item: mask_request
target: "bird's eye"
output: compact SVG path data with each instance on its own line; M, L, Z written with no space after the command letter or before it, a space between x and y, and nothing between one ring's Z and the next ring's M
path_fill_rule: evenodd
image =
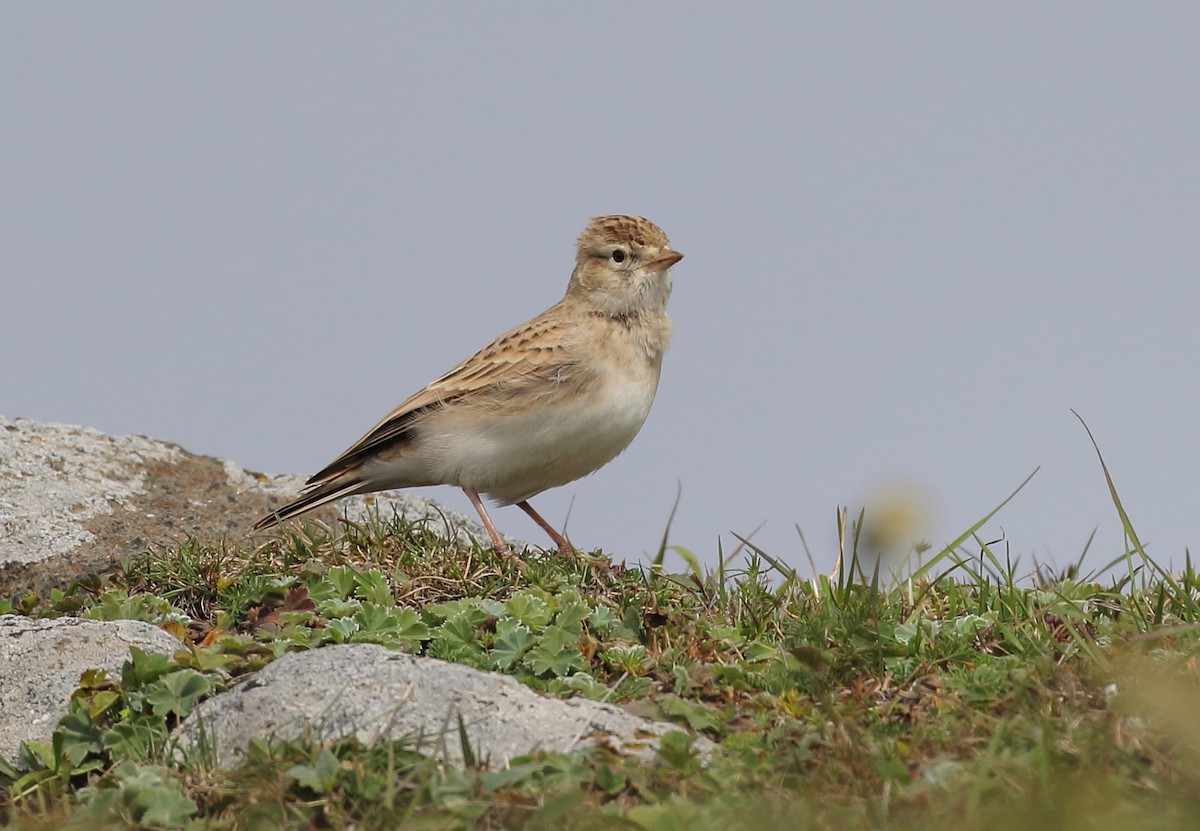
M623 262L626 256L624 251L620 249L614 249L611 254L611 258L614 262L619 263Z

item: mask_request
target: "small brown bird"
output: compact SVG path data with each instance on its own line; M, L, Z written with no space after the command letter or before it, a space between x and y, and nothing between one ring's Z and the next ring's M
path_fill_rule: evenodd
M621 453L635 437L651 409L671 328L665 309L672 285L669 269L684 256L671 249L664 231L644 218L628 216L595 217L579 236L575 267L562 300L530 321L507 332L402 403L323 470L311 477L301 497L254 525L259 530L345 496L389 489L446 484L461 487L479 514L496 550L512 557L480 499L481 492L501 505L516 504L547 532L563 554L575 555L572 545L531 507L529 498L592 473Z

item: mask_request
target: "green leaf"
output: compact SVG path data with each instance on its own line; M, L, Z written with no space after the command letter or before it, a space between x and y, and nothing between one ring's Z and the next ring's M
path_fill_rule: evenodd
M511 669L525 654L534 645L536 640L529 628L511 619L505 619L498 628L491 654L492 666L504 670Z
M165 745L170 734L164 720L147 715L142 717L117 723L101 736L102 745L114 760L127 759L137 761L149 759Z
M752 641L743 648L742 654L747 662L758 662L770 659L776 657L779 651L777 646L759 641Z
M179 616L179 612L173 608L167 600L154 595L144 594L131 597L122 589L109 589L84 612L84 618L109 621L127 619L157 622L169 618Z
M448 620L434 631L430 644L430 653L445 660L467 662L483 653L483 648L476 640L478 622L472 620L473 615L467 612Z
M310 576L303 584L308 593L309 597L319 608L323 608L323 604L334 601L340 601L345 597L345 593L325 574Z
M587 603L580 599L565 601L563 606L554 619L554 624L571 633L577 637L582 634L582 622L587 618L591 611Z
M358 622L352 618L341 618L330 621L325 628L335 643L348 643L360 627Z
M429 629L416 612L409 609L400 609L364 604L363 609L353 618L360 628L350 639L355 642L368 642L392 645L403 642L417 644L429 638Z
M320 794L329 793L336 785L341 769L341 765L338 758L327 748L322 750L311 765L296 765L289 769L288 775L295 779L301 786Z
M723 720L718 712L704 705L671 696L662 696L657 702L662 713L672 720L685 723L693 730L719 730L723 724Z
M356 587L356 580L357 572L352 568L345 566L336 566L329 569L325 577L334 588L337 596L343 598L349 597Z
M177 656L182 655L179 661L199 671L206 672L225 668L242 661L241 656L228 654L223 647L203 647L193 646L189 653L177 653Z
M627 644L625 645L615 645L603 651L602 656L605 663L615 668L621 672L633 676L640 676L651 668L652 663L644 646L640 644Z
M137 689L148 685L163 676L171 669L170 658L165 655L154 653L147 653L135 646L130 648L131 659L122 665L122 686L127 690Z
M546 626L550 621L554 612L544 600L527 592L521 592L510 597L505 604L508 613L519 620L531 629L536 631Z
M58 758L55 753L54 749L50 743L35 741L21 742L18 755L23 767L34 768L43 768L56 770L58 766Z
M138 804L146 810L142 816L142 823L153 827L170 828L184 828L189 818L197 809L196 803L178 792L160 788L149 791L138 795Z
M11 782L18 778L19 774L15 767L2 756L0 756L0 786L7 782Z
M603 605L597 605L590 612L587 619L590 628L599 635L603 637L622 637L625 633L618 631L622 626L622 622L613 609Z
M123 696L118 692L111 690L98 690L90 698L89 702L88 715L90 719L95 720L119 703L123 701Z
M360 633L390 634L395 628L395 622L392 616L393 610L372 602L364 602L353 618L358 625Z
M660 737L658 752L660 758L669 766L683 772L693 772L699 768L698 756L693 749L695 738L685 733L678 731L671 731Z
M362 601L355 599L342 599L338 598L318 602L318 612L325 617L333 619L353 616L362 607Z
M72 769L78 769L89 756L102 754L103 746L101 740L101 732L84 713L74 712L62 717L52 740L55 750L55 754L58 759L66 759Z
M499 617L505 613L505 607L493 601L476 598L462 598L422 607L422 614L428 618L435 620L447 621L459 619L469 621L472 626L477 626L490 616Z
M430 629L415 609L409 608L402 608L392 611L396 629L396 637L402 640L416 642L424 641L430 639Z
M384 574L376 569L359 573L355 576L355 595L366 602L382 606L394 606L395 602L390 584Z
M545 630L537 646L529 651L524 662L532 671L539 675L564 676L572 672L585 669L587 665L577 647L578 636L554 625Z
M212 683L207 677L193 670L183 669L172 673L155 683L151 689L147 690L146 699L155 715L162 717L172 713L181 719L189 714L199 699L209 694L212 689Z
M142 767L130 761L125 761L116 766L111 773L118 784L117 795L121 802L134 809L135 815L140 813L140 825L161 828L183 828L197 809L196 803L183 796L178 782L167 779L164 769L151 766ZM93 794L104 794L92 789Z
M612 695L612 691L601 682L585 672L576 672L566 676L551 679L547 684L547 691L557 695L575 694L596 701L608 700Z
M566 821L577 815L585 801L585 795L581 792L568 792L554 793L544 797L538 810L532 815L531 820L526 827L571 827Z
M596 786L610 796L614 796L624 790L628 781L626 776L617 768L609 765L602 765L596 769L594 779Z
M538 782L539 775L547 772L548 766L539 762L520 763L498 770L484 772L480 778L481 790L485 793L494 793L526 783L533 784Z

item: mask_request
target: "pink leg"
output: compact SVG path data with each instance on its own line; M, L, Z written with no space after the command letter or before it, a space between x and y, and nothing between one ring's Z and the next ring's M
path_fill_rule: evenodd
M471 488L463 487L464 492L477 511L496 551L506 559L519 561L505 542L494 526L479 496L478 492Z
M526 500L516 504L546 532L557 546L561 554L574 558L578 556L576 549L543 518L536 511Z

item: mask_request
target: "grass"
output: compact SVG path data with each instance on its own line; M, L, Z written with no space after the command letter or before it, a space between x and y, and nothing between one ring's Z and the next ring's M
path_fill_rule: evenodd
M188 542L126 563L115 575L79 580L67 590L0 601L0 612L151 620L184 642L173 658L135 654L119 679L88 672L51 743L27 746L24 771L0 765L0 822L6 828L356 828L757 829L1172 829L1193 828L1200 813L1200 577L1191 564L1172 574L1147 557L1104 469L1129 544L1103 579L1072 566L1057 574L1036 568L1028 575L977 536L983 520L899 581L861 568L855 552L862 523L841 521L848 558L835 575L804 579L747 541L708 573L683 551L684 573L665 573L662 553L650 569L611 569L544 556L520 571L487 551L451 545L418 525L387 519L329 527L310 525L253 549ZM673 720L718 742L719 752L702 764L685 737L667 741L654 765L637 764L602 750L514 759L504 768L478 761L465 772L442 767L401 742L365 747L351 742L256 745L236 770L214 769L201 755L179 763L173 754L169 732L198 702L290 650L363 640L509 674L548 694L609 700L646 716Z

